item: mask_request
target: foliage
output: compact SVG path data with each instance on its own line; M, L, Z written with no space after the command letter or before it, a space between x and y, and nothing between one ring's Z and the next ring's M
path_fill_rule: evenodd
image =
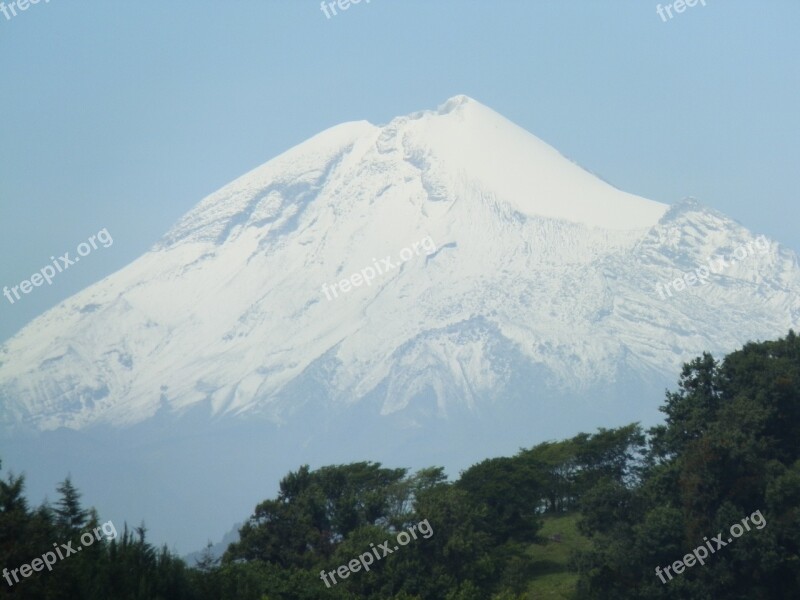
M521 449L515 456L486 459L465 470L451 483L439 466L412 473L367 461L312 470L306 465L282 478L277 497L260 503L220 562L208 554L192 569L165 549L148 544L144 525L129 531L126 524L115 540L104 539L11 587L0 579L0 597L45 600L77 599L154 600L334 600L395 598L401 600L519 600L542 597L616 599L698 598L763 599L800 598L800 341L792 331L785 339L748 345L719 362L707 353L683 366L677 391L666 394L664 423L645 432L636 423ZM82 507L80 493L69 478L59 485L56 504L31 507L24 496L24 477L10 474L0 481L0 565L13 569L31 561L61 542L79 543L79 535L100 525L96 511ZM725 548L664 584L654 570L671 565L704 541L759 510L767 523L762 529L752 528ZM418 538L328 588L320 571L332 572L385 541L395 546L398 533L426 520L433 534Z
M749 345L717 362L707 353L683 367L678 392L669 393L663 408L667 422L650 430L650 441L639 484L630 486L602 482L587 493L581 503L583 531L593 539L593 549L575 559L581 574L580 591L585 598L800 598L800 442L800 340L792 331L785 339ZM663 584L654 570L671 564L722 531L727 539L730 526L760 510L768 524L761 529L754 528L710 557L705 566L695 566Z

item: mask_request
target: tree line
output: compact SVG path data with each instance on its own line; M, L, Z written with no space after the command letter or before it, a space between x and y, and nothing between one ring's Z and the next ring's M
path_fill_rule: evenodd
M451 482L439 466L412 472L367 461L315 469L303 466L281 479L277 497L260 502L220 561L207 554L193 566L147 541L145 528L124 529L116 539L102 541L11 587L0 579L0 596L37 599L210 600L398 599L403 600L521 600L529 597L538 576L537 557L547 540L540 534L545 519L574 514L587 544L572 550L568 565L574 577L573 598L615 599L705 598L778 599L800 597L800 339L791 331L784 339L750 344L718 361L706 353L683 366L677 391L666 393L663 423L646 431L637 423L537 444L510 457L489 458L467 469ZM60 484L57 504L30 507L24 497L24 477L10 475L0 482L0 567L16 567L39 556L56 542L72 539L101 522L94 510L81 507L80 495L69 479ZM740 538L699 565L662 584L655 568L673 563L712 536L758 509L768 524ZM332 587L325 586L320 574L343 564L424 519L435 534L408 545Z

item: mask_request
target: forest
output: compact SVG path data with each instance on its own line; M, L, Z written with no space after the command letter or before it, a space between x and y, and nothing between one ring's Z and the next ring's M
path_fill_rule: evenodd
M369 461L311 469L302 465L281 479L277 496L260 502L240 530L240 538L217 560L208 553L193 565L148 541L146 526L117 525L114 538L96 510L84 506L78 488L67 478L58 486L56 502L32 507L26 499L24 475L5 474L0 483L0 597L40 600L236 600L399 599L403 600L644 599L800 599L800 338L791 330L784 339L750 343L719 360L706 353L683 366L675 391L667 392L661 408L663 423L645 430L637 422L533 445L512 456L488 458L468 468L451 481L437 465L414 472ZM36 569L38 559L71 543L76 550L45 568ZM691 558L700 547L708 548L702 564Z

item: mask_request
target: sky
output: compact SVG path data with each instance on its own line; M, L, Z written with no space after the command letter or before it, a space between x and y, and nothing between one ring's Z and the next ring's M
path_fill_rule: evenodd
M0 341L7 339L37 315L139 257L205 195L317 133L341 122L364 119L379 125L397 116L436 107L455 94L469 95L540 137L571 159L621 189L670 204L690 195L799 253L800 125L800 3L795 0L708 0L662 21L651 0L379 0L363 1L326 18L318 0L156 1L43 0L7 18L0 11L0 286L14 286L57 258L105 229L114 244L102 245L13 304L0 295Z

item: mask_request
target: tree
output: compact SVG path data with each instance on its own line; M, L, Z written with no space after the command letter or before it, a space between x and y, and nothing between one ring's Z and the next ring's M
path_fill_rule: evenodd
M287 567L307 568L321 558L329 558L336 545L358 528L368 525L387 524L396 516L391 511L392 504L397 505L396 495L408 470L383 468L379 463L361 462L348 465L327 466L313 472L306 465L282 478L280 483L278 497L259 504L250 519L240 529L240 541L230 546L223 559L226 563L239 559L261 561Z
M57 490L60 494L60 498L56 504L54 511L56 522L65 537L70 537L81 532L86 525L89 513L81 507L80 501L81 495L72 483L71 478L67 477L63 482L58 485Z
M666 424L651 428L647 454L639 471L641 476L631 487L601 481L584 496L582 529L594 539L594 550L575 557L581 575L580 590L582 597L601 598L723 597L728 598L784 598L800 596L800 509L800 443L800 341L792 331L785 339L748 345L717 362L707 353L683 366L678 392L668 392L662 411L666 416ZM702 569L690 569L666 585L653 575L655 567L668 565L721 531L761 510L768 524L760 529L754 528L712 557Z
M491 531L499 545L512 539L524 542L532 542L540 525L537 518L537 510L544 491L540 473L533 468L529 461L506 457L485 460L471 467L461 474L456 486L468 493L471 502L485 506L487 517L487 531Z

